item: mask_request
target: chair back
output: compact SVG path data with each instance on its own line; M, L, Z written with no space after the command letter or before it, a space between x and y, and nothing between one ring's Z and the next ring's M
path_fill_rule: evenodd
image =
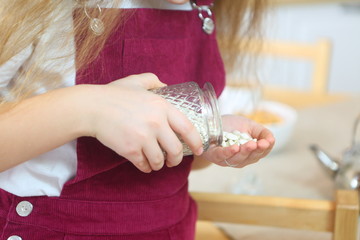
M271 59L298 60L309 62L312 66L312 70L310 87L307 89L299 89L295 87L291 87L291 79L288 80L288 85L284 86L271 84L271 79L266 79L265 81L261 81L262 94L264 100L271 100L285 103L297 108L305 107L309 105L327 103L337 101L344 98L344 96L339 94L329 94L328 88L329 68L331 57L331 42L327 39L322 39L312 44L310 43L303 43L284 41L280 41L249 39L247 47L245 54L253 55L257 58L261 59L263 57L271 57ZM240 87L241 79L227 79L227 86L232 87ZM239 49L239 52L244 51L244 49Z

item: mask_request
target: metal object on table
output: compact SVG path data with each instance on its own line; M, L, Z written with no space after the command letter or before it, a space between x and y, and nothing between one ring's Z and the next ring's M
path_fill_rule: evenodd
M340 161L337 160L331 157L326 153L318 146L314 144L310 146L311 151L315 154L316 158L320 161L334 179L338 188L347 189L355 189L360 191L360 143L358 137L358 133L360 121L360 113L356 119L353 128L353 133L351 145L348 149L345 150Z

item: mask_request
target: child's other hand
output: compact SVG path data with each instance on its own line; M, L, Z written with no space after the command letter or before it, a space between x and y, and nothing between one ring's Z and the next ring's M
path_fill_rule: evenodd
M227 147L212 147L201 156L207 160L221 166L228 166L240 168L258 161L269 153L274 145L275 140L272 134L268 129L261 125L247 118L241 116L231 115L224 115L223 118L223 127L224 131L230 132L237 130L244 133L248 133L252 138L257 139L257 141L249 141L246 143L239 146L238 145L234 145Z

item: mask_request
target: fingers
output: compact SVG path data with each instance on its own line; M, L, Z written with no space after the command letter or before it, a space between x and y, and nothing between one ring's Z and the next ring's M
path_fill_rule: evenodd
M181 163L183 156L183 147L181 143L174 132L173 132L169 126L159 133L161 134L157 137L158 141L151 144L150 141L143 147L143 151L144 155L141 165L141 169L138 167L140 166L139 162L136 166L141 170L145 172L153 171L157 171L161 169L164 165L165 162L168 167L173 167L178 165Z
M147 159L143 153L137 149L135 149L132 151L127 152L129 153L122 155L126 158L130 160L131 160L132 164L141 171L145 173L150 173L152 170L152 168L149 163Z
M169 126L162 131L161 131L158 137L158 141L166 155L166 165L169 167L177 166L182 161L183 155L183 146L178 138L172 129Z
M263 158L268 155L272 148L274 144L274 138L270 138L268 139L263 139L259 140L257 144L258 146L256 150L249 155L249 158L252 159L252 163L256 162L262 158Z
M190 148L195 155L201 155L203 152L203 146L201 137L198 131L195 127L186 116L174 107L170 107L169 109L168 116L168 121L170 125L170 126L181 138Z
M137 160L136 162L134 159L132 163L141 171L145 173L150 173L152 170L152 168L151 168L149 163L143 155L142 159Z
M132 161L137 168L142 171L147 173L153 171L157 171L163 168L165 162L168 167L173 167L178 165L181 163L183 156L183 147L179 140L172 130L168 127L167 131L162 131L158 138L158 142L154 141L153 145L149 140L143 148L143 155L139 158L132 158Z
M257 148L254 152L250 154L249 158L254 160L251 162L255 162L269 154L269 153L273 147L275 142L275 140L271 132L267 129L263 129L258 135Z
M226 115L228 116L223 116L223 120L224 130L227 126L229 130L236 129L242 132L246 132L252 136L250 137L257 139L258 142L250 141L243 145L240 145L239 152L235 154L231 157L226 159L231 166L236 165L240 168L252 163L254 163L267 156L273 147L275 142L275 140L270 130L259 124L249 119L241 117L230 115ZM228 166L224 160L218 165L224 166Z
M251 129L251 133L252 137L258 139L258 140L263 139L267 141L272 145L274 144L275 140L270 130L256 123L253 124L256 124L256 127L254 127Z
M226 159L227 161L227 163L224 161L222 165L228 166L228 164L230 164L234 167L241 168L251 163L248 161L253 159L250 157L257 148L257 143L253 141L250 141L245 144L239 146L239 150L236 154L231 157Z
M181 163L183 156L183 146L178 137L166 122L162 124L152 124L152 129L156 129L156 131L152 133L151 132L145 133L137 137L141 139L142 145L138 147L140 152L142 148L143 155L140 157L135 154L130 154L132 158L127 158L137 166L142 172L156 171L160 170L164 165L165 162L168 167L173 167L178 165Z
M146 89L149 89L163 87L167 85L163 83L162 83L155 74L149 73L144 73L142 74L137 75L133 76L140 79L139 80L137 83L142 87Z
M168 167L176 166L182 161L183 155L183 146L177 136L167 123L169 122L165 121L151 120L153 118L149 117L148 120L149 127L147 132L135 135L137 139L141 139L139 142L143 143L139 146L139 150L143 152L144 157L143 161L146 161L150 167L150 170L156 171L161 169L164 165L165 161Z
M270 143L263 139L257 142L250 141L245 144L238 146L239 145L234 145L227 147L216 147L214 151L209 150L209 153L204 153L205 157L214 163L221 166L228 167L232 167L241 168L245 166L256 162L262 158L267 155L270 150Z
M120 109L132 118L124 118L122 114L119 118L128 126L130 121L138 121L137 127L139 131L146 135L151 136L144 140L141 135L133 138L137 139L141 148L142 156L142 160L134 159L128 159L137 166L141 165L142 171L147 171L149 167L152 171L161 169L166 161L166 165L170 167L176 166L181 162L183 155L183 146L179 138L186 144L195 155L200 155L203 151L203 142L198 131L188 118L180 111L176 107L159 96L151 94L143 89L149 89L162 87L166 85L159 81L156 75L149 73L144 74L132 75L109 84L119 85L119 88L114 88L113 94L120 90L120 94L114 94L114 96L121 96L123 101L117 101L114 106L121 105L114 110ZM134 95L142 94L146 100L139 101ZM122 127L122 132L127 132L126 127ZM166 159L164 159L164 151L166 154ZM109 135L114 135L110 130ZM123 148L119 153L123 153ZM104 142L109 141L106 138ZM148 162L146 164L141 162ZM149 141L153 142L152 145Z
M261 148L266 148L270 150L267 152L271 152L270 151L273 147L275 143L275 139L271 132L267 129L265 129L260 135L259 139L262 139L268 142L269 144L269 146L264 146Z
M165 159L164 154L157 141L151 141L149 137L149 141L146 141L146 143L143 147L143 152L151 168L151 170L157 171L161 169L163 167ZM150 138L153 139L157 139L155 138Z
M215 147L209 150L203 154L205 158L212 162L221 166L226 166L225 162L223 161L226 159L228 159L235 155L235 154L239 152L240 147L237 145L231 145L233 146L223 147Z
M152 73L141 73L143 74L131 75L125 78L113 82L110 84L131 84L145 89L149 89L163 87L167 85L163 83L162 83L156 75Z
M167 105L166 110L167 114L165 119L160 120L155 117L161 114L153 111L148 116L155 115L152 117L156 120L152 120L151 116L147 119L151 130L154 135L150 134L147 134L148 138L144 143L144 153L148 160L152 170L158 170L162 168L165 162L168 167L173 167L179 165L183 158L183 145L177 134L182 137L180 129L185 133L189 133L190 136L187 136L190 142L198 148L202 148L202 142L198 133L189 120L184 115L168 102L164 101L163 104ZM153 144L149 143L153 140Z

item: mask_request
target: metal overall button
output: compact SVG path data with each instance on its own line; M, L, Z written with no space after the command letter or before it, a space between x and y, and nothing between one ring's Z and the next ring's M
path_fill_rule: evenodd
M18 215L22 217L26 217L31 213L33 209L33 205L30 202L26 201L21 201L16 207L16 211Z
M6 240L22 240L22 238L18 236L14 235L12 236L11 236Z
M191 1L191 6L192 4L193 9L197 9L199 13L198 14L198 15L202 22L202 28L204 32L208 34L212 34L215 28L215 25L213 20L212 19L212 13L210 9L211 8L213 7L213 4L209 5L198 5L193 1ZM207 17L204 17L203 12L205 12L207 13Z

